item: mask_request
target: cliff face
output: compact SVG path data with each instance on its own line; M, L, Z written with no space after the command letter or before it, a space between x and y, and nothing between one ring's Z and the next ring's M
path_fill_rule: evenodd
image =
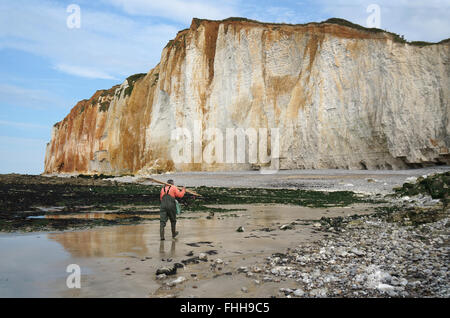
M449 41L431 45L413 45L400 40L393 34L338 24L333 22L302 25L265 24L246 20L230 19L222 21L194 20L190 28L182 31L163 50L160 63L149 73L130 77L122 85L96 92L90 99L79 102L65 119L55 125L46 153L45 172L112 173L116 174L173 170L220 170L249 169L251 164L197 163L180 163L173 158L171 151L175 144L170 132L180 126L195 132L195 125L199 123L203 149L208 146L205 131L209 128L218 128L225 133L226 128L280 128L280 169L309 168L394 169L441 163L450 163L449 78Z

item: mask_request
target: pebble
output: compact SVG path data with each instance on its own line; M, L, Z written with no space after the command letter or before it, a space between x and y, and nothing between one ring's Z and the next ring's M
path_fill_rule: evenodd
M294 226L291 224L286 224L282 225L278 228L281 230L289 230L294 229Z
M260 267L254 266L252 268L252 272L254 273L258 273L262 272L262 269Z
M187 280L184 276L179 276L178 278L172 281L167 283L168 286L172 287L176 285L180 284Z
M156 276L157 280L161 280L166 278L168 276L165 274L160 274Z
M165 274L166 275L175 275L177 271L177 267L173 266L175 267L168 268L170 267L164 267L157 269L156 274L157 275Z
M262 275L262 282L291 281L299 286L294 291L287 288L279 289L287 296L305 297L422 297L427 296L450 298L450 283L448 271L449 257L447 242L450 235L448 217L432 223L426 223L415 227L394 222L386 222L381 216L373 215L359 217L356 221L350 217L341 218L338 225L337 220L332 220L334 229L346 228L345 232L341 231L339 236L330 236L317 242L299 245L285 253L275 253L266 259L264 269L255 265L250 268L253 273ZM326 222L314 223L315 228L327 229ZM347 228L344 224L351 224Z
M321 288L319 289L314 289L310 291L310 295L314 297L326 297L328 292L329 291L325 288Z
M239 267L237 271L240 273L246 273L248 272L248 268L244 266L240 267Z

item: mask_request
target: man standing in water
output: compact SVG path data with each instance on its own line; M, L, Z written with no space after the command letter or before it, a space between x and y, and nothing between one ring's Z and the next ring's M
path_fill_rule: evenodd
M176 206L175 199L183 197L186 191L184 187L181 192L175 185L171 179L166 182L171 185L164 186L161 190L160 197L161 202L160 213L160 235L161 241L165 240L164 235L165 228L167 220L169 219L171 224L172 236L174 238L180 233L176 231Z

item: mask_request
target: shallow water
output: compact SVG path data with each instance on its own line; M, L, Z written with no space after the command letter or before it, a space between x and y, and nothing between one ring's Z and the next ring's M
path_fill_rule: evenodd
M111 220L124 218L128 218L137 216L141 218L148 219L155 219L153 220L159 219L159 214L138 214L140 215L133 214L129 214L105 212L86 212L88 213L64 214L50 214L34 216L28 216L27 219L86 219L100 219Z
M248 211L228 213L217 213L210 219L206 213L194 213L181 216L193 216L197 218L179 219L177 227L181 234L177 240L169 240L170 224L166 226L166 241L159 242L159 222L148 222L136 225L101 227L88 230L25 235L9 234L0 236L0 297L45 297L52 296L75 297L135 297L158 296L161 283L155 280L156 269L186 259L186 254L191 251L195 254L212 250L218 253L210 257L214 259L219 257L232 263L230 271L243 264L254 261L259 257L284 250L288 247L295 247L300 242L318 238L314 231L305 226L297 225L295 230L283 231L279 230L279 225L298 220L319 219L323 216L335 216L365 213L366 206L340 208L318 209L293 206L271 205L244 206ZM66 284L66 267L70 264L78 264L82 268L81 289L67 289ZM206 271L197 265L188 266L181 275L187 275L195 270ZM198 291L200 296L211 291L206 287ZM235 231L241 225L245 230L242 234ZM262 227L275 230L270 232L261 231ZM242 208L242 206L227 206L227 208ZM174 259L171 263L165 262L167 258ZM228 295L227 290L223 290L221 295ZM236 284L229 280L225 284Z
M66 266L70 264L71 254L65 250L62 245L48 238L47 234L15 235L0 236L0 297L31 297L50 296L57 295L59 289L60 291L65 288ZM54 284L59 281L63 284Z

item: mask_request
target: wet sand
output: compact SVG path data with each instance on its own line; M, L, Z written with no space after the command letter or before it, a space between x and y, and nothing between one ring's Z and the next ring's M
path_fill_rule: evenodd
M241 205L225 206L229 208L245 208L245 211L217 213L213 216L208 213L191 213L183 215L178 222L180 237L175 240L170 239L170 224L166 228L166 241L159 242L159 220L149 220L142 224L108 227L100 227L90 230L34 234L26 235L8 234L0 236L0 254L5 261L0 262L0 297L49 297L164 297L168 296L185 297L269 297L276 294L280 286L277 282L255 283L255 279L238 272L239 267L254 265L276 252L285 252L287 248L293 248L302 243L320 240L326 235L335 235L315 231L313 221L325 216L330 217L372 213L373 209L367 205L357 204L348 207L316 208L282 205L260 205ZM206 252L218 254L208 255L208 261L179 268L177 274L161 280L156 279L156 269L171 266L193 256L185 256L192 251L194 257ZM70 264L80 264L82 274L81 289L67 289L65 267ZM188 280L174 287L165 285L180 276ZM280 225L296 222L293 229L280 230ZM240 226L244 227L244 232L235 231ZM223 263L214 263L219 258ZM242 287L248 292L241 291Z

